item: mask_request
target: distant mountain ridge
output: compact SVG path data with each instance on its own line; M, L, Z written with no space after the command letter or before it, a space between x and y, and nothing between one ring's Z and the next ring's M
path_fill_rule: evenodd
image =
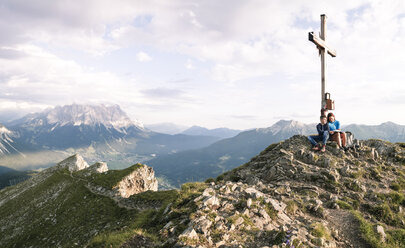
M85 105L71 104L73 105L58 106L51 109L47 109L42 112L31 114L9 123L7 130L13 134L13 147L25 154L30 154L29 158L22 159L10 157L0 158L0 163L14 166L35 168L39 166L46 167L66 156L80 152L88 161L108 161L113 168L121 168L127 164L139 162L156 155L172 153L188 149L194 149L204 147L220 139L216 137L181 135L170 135L158 133L146 129L140 121L132 121L124 111L117 105L108 106L104 105ZM4 139L0 140L4 151L11 151L7 145L9 135L5 132Z
M227 170L229 170L246 162L252 157L269 145L289 138L295 135L305 135L316 134L316 123L310 124L306 124L292 120L280 120L270 127L266 128L259 128L252 130L241 132L237 136L230 138L221 140L204 148L180 152L175 154L164 155L145 162L154 168L158 177L164 177L173 185L177 187L186 182L193 181L201 181L211 177L215 177ZM342 130L352 131L356 139L369 139L374 138L387 140L393 142L405 142L405 126L396 124L391 122L387 122L376 126L358 125L351 125L345 126Z
M174 123L164 122L165 123L161 123L149 124L145 125L145 129L146 128L155 132L174 135L174 134L178 134L182 132L188 128L188 126L175 124Z
M214 136L224 138L229 138L234 136L241 132L243 130L238 130L226 128L220 128L210 129L198 126L193 126L183 131L182 134L193 135L199 135Z
M391 142L405 142L405 125L401 125L391 122L385 122L379 125L368 125L352 124L344 127L343 129L353 132L356 138L361 139L368 139L373 138L387 140Z

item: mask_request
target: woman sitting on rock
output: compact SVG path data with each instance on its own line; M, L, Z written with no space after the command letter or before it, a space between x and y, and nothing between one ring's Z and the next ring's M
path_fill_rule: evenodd
M346 147L346 137L345 133L341 131L340 126L340 122L336 120L334 115L333 113L329 113L328 116L328 121L330 137L330 140L337 142L337 145L338 143L339 147L344 148Z

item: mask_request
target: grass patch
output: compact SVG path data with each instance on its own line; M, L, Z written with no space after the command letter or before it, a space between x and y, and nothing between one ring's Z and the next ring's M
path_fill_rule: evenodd
M391 184L390 187L392 189L396 191L398 191L402 188L401 187L397 182L396 184L395 182Z
M405 229L393 229L385 230L386 235L386 239L385 243L382 242L380 235L376 231L375 226L367 221L362 217L361 213L357 211L352 211L353 214L359 223L359 229L362 234L362 238L367 242L367 244L373 248L397 248L404 247L405 241Z
M353 210L353 207L348 203L344 201L338 200L336 202L341 209L352 210Z
M384 203L376 205L365 204L364 206L366 210L378 220L388 225L394 226L397 227L402 227L401 219L403 219L398 214L394 213L387 202Z
M291 200L286 202L286 212L290 215L291 215L295 214L298 209L298 205L297 204L294 200Z
M321 223L315 223L311 225L311 234L316 237L321 238L325 238L323 239L329 240L331 239L331 235L329 230Z
M268 203L264 203L264 208L265 210L272 220L275 220L277 217L278 212L276 211L272 205Z

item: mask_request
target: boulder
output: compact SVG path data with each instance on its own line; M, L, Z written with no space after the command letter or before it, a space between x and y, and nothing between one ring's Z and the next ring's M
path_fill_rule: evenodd
M375 228L377 233L380 235L381 241L385 242L386 238L386 235L384 229L381 225L377 225Z

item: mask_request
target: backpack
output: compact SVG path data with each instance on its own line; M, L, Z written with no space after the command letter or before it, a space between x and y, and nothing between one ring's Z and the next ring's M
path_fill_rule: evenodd
M347 131L345 132L346 136L346 146L347 148L351 148L355 146L355 142L353 133L349 131Z

